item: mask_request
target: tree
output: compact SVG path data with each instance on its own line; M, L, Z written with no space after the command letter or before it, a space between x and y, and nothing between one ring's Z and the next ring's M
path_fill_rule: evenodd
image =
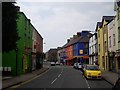
M16 45L17 40L19 40L18 34L17 31L17 21L18 17L17 14L19 10L19 7L14 5L16 3L14 2L2 2L2 50L3 52L7 52L17 48L17 43Z

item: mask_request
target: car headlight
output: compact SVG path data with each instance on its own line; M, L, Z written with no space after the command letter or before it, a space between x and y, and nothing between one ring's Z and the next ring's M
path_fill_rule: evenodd
M101 73L98 73L98 75L101 75Z

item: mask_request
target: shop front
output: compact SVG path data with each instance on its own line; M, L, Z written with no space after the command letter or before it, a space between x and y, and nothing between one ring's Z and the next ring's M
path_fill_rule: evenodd
M83 60L85 64L89 64L89 56L88 55L84 55L83 58Z
M109 52L108 55L109 60L108 58L108 60L109 64L108 62L109 66L108 64L109 68L109 71L111 71L115 72L116 68L114 67L116 66L115 59L115 52Z
M115 54L116 58L116 72L120 74L120 51L116 52L116 56Z

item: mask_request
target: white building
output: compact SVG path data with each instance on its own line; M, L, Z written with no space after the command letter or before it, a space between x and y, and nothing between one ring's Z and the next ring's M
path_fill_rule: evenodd
M95 64L97 60L98 55L97 54L97 33L95 33L90 37L89 42L89 64Z
M108 67L109 65L109 70L115 71L115 59L116 45L116 31L115 27L116 17L109 23L108 24L108 53L109 61L108 65L109 63Z

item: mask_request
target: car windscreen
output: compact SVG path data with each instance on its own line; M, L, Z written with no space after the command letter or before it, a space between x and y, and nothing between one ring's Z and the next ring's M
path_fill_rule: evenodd
M87 70L99 70L99 67L97 66L87 66L87 68L86 66Z

